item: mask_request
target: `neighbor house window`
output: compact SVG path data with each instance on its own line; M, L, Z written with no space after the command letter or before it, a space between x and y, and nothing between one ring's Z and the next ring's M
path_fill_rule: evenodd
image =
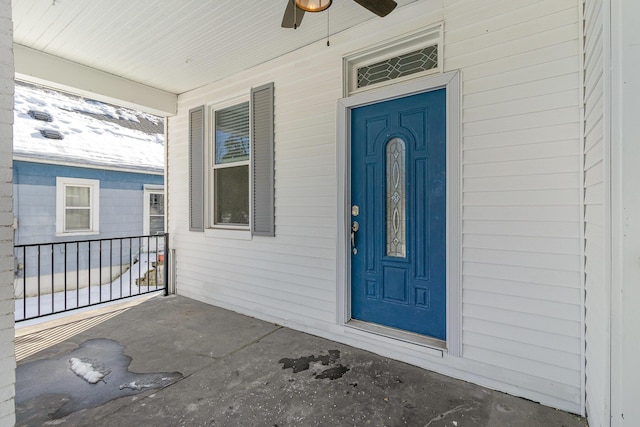
M249 195L250 138L249 101L213 111L214 113L214 139L213 186L213 226L244 227L249 227L250 211Z
M87 234L95 234L99 232L99 180L57 177L56 182L56 232L60 235Z
M165 215L164 192L162 187L150 186L144 185L144 235L161 235L165 233L164 223L165 221Z

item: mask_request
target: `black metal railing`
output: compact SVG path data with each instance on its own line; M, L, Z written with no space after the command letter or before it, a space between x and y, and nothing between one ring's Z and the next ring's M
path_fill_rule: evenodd
M19 245L14 245L15 267L15 321L17 322L135 296L155 292L164 291L164 295L168 295L168 276L169 234L126 237Z

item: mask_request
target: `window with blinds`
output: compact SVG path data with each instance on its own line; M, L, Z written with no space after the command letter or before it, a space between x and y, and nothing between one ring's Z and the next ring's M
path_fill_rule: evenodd
M249 101L214 111L215 135L215 160L213 168L214 225L233 227L248 227L250 218L249 193L250 128Z
M189 111L189 125L190 231L202 231L206 228L250 230L253 236L275 236L274 171L274 87L273 82L250 89L249 101L221 105L220 108L200 106ZM205 137L204 128L205 116L209 116L210 130L210 139ZM202 168L205 143L208 149L207 168ZM206 179L208 191L203 195ZM202 215L205 210L206 224Z
M249 107L249 102L243 103L219 110L215 112L215 164L223 164L249 160L250 146Z

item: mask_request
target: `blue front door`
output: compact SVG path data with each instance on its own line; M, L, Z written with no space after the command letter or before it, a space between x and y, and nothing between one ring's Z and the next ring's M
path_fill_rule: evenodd
M351 116L351 202L352 239L351 270L351 318L446 340L446 99L445 88L419 94L352 109Z

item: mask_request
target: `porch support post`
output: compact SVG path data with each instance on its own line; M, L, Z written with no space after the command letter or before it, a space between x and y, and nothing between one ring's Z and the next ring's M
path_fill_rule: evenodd
M13 237L12 154L13 126L14 64L12 48L12 7L11 0L0 0L0 153L0 221L0 249L4 255L0 259L0 300L3 310L0 320L0 334L3 338L0 342L0 425L14 425L15 419L14 397L15 393L15 370L16 366L14 344L14 280Z

